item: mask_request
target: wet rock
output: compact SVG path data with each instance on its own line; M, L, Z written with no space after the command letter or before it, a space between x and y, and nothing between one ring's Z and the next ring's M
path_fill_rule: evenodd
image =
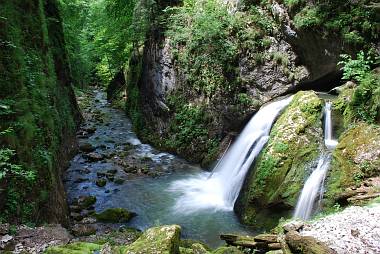
M317 254L336 254L337 252L333 250L328 247L323 243L318 241L314 238L310 236L303 236L298 233L299 232L293 231L289 231L291 232L286 233L285 238L286 242L291 250L296 253L299 253L299 249L303 251L300 253Z
M71 232L72 232L74 236L87 236L92 235L96 233L96 228L94 226L87 224L76 224L72 227Z
M9 251L10 251L14 250L15 244L14 237L9 235L5 235L0 238L0 250Z
M216 254L245 254L237 248L235 247L221 247L217 249L213 252L211 253Z
M117 173L117 169L109 169L111 170L107 170L107 174L114 175Z
M82 209L86 209L90 207L91 206L96 203L96 197L94 196L80 196L74 203L73 205L77 205L78 206Z
M121 208L110 208L98 214L95 214L95 218L99 221L101 222L114 223L119 223L126 222L130 221L133 217L137 215L136 213L130 212L128 210Z
M141 237L138 238L135 242L130 245L126 247L125 253L143 254L150 253L178 254L179 252L180 230L181 230L180 226L176 225L168 225L164 226L151 228L144 232Z
M83 219L83 216L79 213L72 212L71 214L70 212L70 217L73 219L77 221L79 221Z
M86 157L89 160L87 161L93 162L100 161L104 159L104 156L101 154L94 152L90 152L92 153L87 154Z
M100 187L104 187L106 185L107 181L104 179L99 179L96 181L96 185Z
M106 173L102 172L98 172L96 173L98 178L102 178L106 176Z
M86 142L86 143L79 144L81 145L79 147L80 151L88 153L91 152L95 151L95 147L91 144Z
M90 134L91 134L95 133L96 129L97 128L93 126L90 126L82 128L83 130Z
M113 182L115 177L113 177L115 176L111 174L107 174L106 177L109 181Z
M110 190L105 190L105 193L110 193Z
M115 178L114 181L114 183L120 185L124 183L126 181L124 179L120 178Z

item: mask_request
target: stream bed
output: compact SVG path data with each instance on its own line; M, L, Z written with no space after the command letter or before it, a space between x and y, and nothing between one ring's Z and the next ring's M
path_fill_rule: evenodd
M65 186L68 197L69 203L80 196L92 195L96 197L95 210L99 212L109 208L121 207L138 214L126 225L143 230L152 226L168 224L179 224L182 228L182 237L192 239L200 240L215 248L223 243L219 238L220 233L255 233L247 227L240 224L237 218L231 209L220 210L211 208L188 212L176 208L176 203L182 193L173 190L172 186L176 181L204 174L210 174L199 167L169 153L161 152L146 144L142 144L133 131L131 122L122 110L112 108L106 100L105 92L94 90L91 97L78 98L80 102L87 99L86 106L81 108L86 121L81 128L82 132L78 134L80 146L89 146L91 151L81 152L74 157L65 176ZM107 177L106 186L100 187L95 183L101 176L104 180L105 173ZM108 172L112 172L109 178Z

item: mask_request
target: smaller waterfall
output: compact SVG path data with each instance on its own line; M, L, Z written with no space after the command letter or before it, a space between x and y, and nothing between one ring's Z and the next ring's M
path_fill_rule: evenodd
M333 149L336 147L337 143L337 141L333 139L332 134L332 124L331 109L331 105L332 105L331 101L327 101L325 107L324 112L325 116L324 133L325 138L324 143L325 141L325 146L329 149Z
M222 157L213 171L212 174L208 173L199 174L191 178L177 181L172 183L169 190L181 194L174 208L176 211L184 213L191 213L198 210L213 208L219 210L232 210L235 202L238 196L246 174L254 160L268 141L271 128L273 123L279 114L291 101L293 97L289 97L282 100L276 101L262 107L251 119L237 139Z
M299 218L306 220L309 219L312 213L315 201L319 194L320 194L327 171L330 165L330 157L329 153L328 155L322 155L319 159L317 168L314 170L307 180L301 193L301 195L298 200L294 217Z
M331 151L337 146L337 141L333 139L333 135L331 111L331 101L327 101L325 105L324 112L324 143L328 150L327 154L322 154L319 159L317 168L314 170L305 183L300 196L298 200L294 217L299 218L306 220L309 219L313 211L314 205L319 193L319 199L323 198L322 197L323 191L323 184L325 177L330 165L331 159Z

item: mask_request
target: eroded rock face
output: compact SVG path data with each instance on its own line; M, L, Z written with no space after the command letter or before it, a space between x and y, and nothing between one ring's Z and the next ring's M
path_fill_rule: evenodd
M163 226L151 228L144 232L142 236L133 243L126 248L125 254L144 254L148 253L165 254L179 254L179 250L180 232L181 228L177 225L166 225L168 226Z
M323 143L323 137L321 116L322 108L322 102L314 92L300 92L295 95L291 103L273 126L268 143L262 152L255 165L249 173L245 183L235 206L235 210L244 222L258 226L274 226L276 218L287 215L285 213L295 207L298 196L306 179L310 163L316 160L319 154L319 149ZM266 225L264 219L269 212L273 215L274 221Z

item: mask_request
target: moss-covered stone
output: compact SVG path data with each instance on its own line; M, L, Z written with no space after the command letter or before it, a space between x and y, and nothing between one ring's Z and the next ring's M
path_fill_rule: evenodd
M126 209L120 208L110 208L100 213L95 215L96 219L99 221L103 222L116 223L127 222L133 218L136 214L132 212L127 211Z
M363 180L369 177L375 176L380 174L380 127L376 125L370 125L365 123L361 123L343 133L335 150L334 149L332 165L327 178L327 190L325 196L325 205L330 206L339 201L344 205L344 200L339 200L341 194L346 188L358 185L360 185Z
M93 254L95 250L96 251L100 251L102 247L102 245L94 244L95 243L76 242L78 243L69 244L64 246L52 247L47 249L44 253L47 254Z
M216 254L242 254L244 253L237 248L235 247L221 247L217 249L213 252L211 253Z
M181 230L180 226L176 225L166 225L168 226L153 227L144 232L142 236L132 244L126 248L125 254L144 254L148 253L163 254L179 254L180 230Z
M307 171L309 164L316 160L323 140L321 116L322 102L315 93L311 91L297 93L288 107L275 124L271 132L269 141L260 156L255 166L250 172L236 205L235 210L240 216L245 223L269 227L276 226L278 217L286 216L286 212L295 206L297 199L307 175ZM273 221L269 221L267 226L265 220L268 212L272 213L275 209L275 211L272 217Z

